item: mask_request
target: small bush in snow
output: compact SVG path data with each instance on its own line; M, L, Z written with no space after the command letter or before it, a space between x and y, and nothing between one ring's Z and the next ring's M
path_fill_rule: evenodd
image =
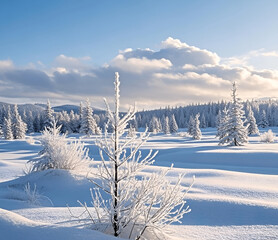
M22 189L14 188L8 188L9 190L9 192L5 197L9 199L13 199L27 202L32 205L40 206L42 202L43 203L50 203L53 207L53 204L51 200L47 197L39 193L39 192L37 189L36 185L35 183L33 188L32 188L29 182L23 186L23 192Z
M43 149L39 153L38 157L29 161L33 164L31 172L40 171L48 169L62 169L71 170L79 168L87 168L89 164L88 150L84 146L84 144L79 141L74 141L70 143L67 143L66 136L65 134L60 134L61 126L57 126L55 120L50 127L46 128L43 132L41 142Z
M191 137L191 135L189 133L185 132L181 132L177 133L178 136L183 137Z
M24 192L26 195L26 199L30 204L35 205L40 205L40 199L41 197L36 188L36 186L35 184L33 190L28 182L24 187Z
M271 131L273 130L269 129L268 132L266 132L260 135L260 141L263 142L269 143L274 142L275 134Z

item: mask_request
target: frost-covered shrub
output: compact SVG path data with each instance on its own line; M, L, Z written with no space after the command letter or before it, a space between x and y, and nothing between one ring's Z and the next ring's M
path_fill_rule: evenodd
M156 154L151 151L143 157L140 148L147 140L149 135L146 131L131 138L125 138L126 127L129 122L135 118L136 109L130 109L124 117L120 118L119 107L120 109L119 88L120 83L118 73L116 73L115 84L115 111L112 111L106 101L107 114L113 129L112 133L108 135L106 126L104 130L104 136L95 143L98 146L101 159L97 171L90 180L96 187L91 190L92 202L96 214L91 214L90 210L85 203L81 204L85 209L84 214L87 213L88 217L93 223L93 228L108 233L112 234L116 237L121 237L131 239L155 239L156 234L160 235L164 227L174 222L180 222L184 214L191 212L186 203L185 197L190 187L187 190L181 183L184 175L177 176L175 184L171 182L165 177L172 168L153 173L149 176L143 177L141 170L153 164Z
M42 198L46 198L46 197L41 195L37 190L36 186L35 184L32 190L32 186L31 188L30 183L27 183L24 187L24 193L26 197L26 201L33 205L40 205ZM52 203L51 201L47 198L50 202L51 203Z
M263 142L269 143L274 142L275 134L271 131L273 130L269 129L268 132L266 132L260 135L260 141Z
M35 184L34 184L33 188L29 182L28 183L24 185L23 190L18 188L8 188L9 191L8 192L5 196L6 198L11 199L28 202L29 204L34 205L40 206L42 202L43 203L50 203L53 207L53 204L51 200L47 197L39 193Z
M55 120L50 127L46 128L43 132L42 136L41 141L43 148L39 153L38 157L31 160L29 162L33 163L32 170L30 171L40 171L48 169L62 169L71 170L79 168L87 168L89 164L88 149L85 148L83 143L78 140L68 143L67 142L65 134L60 134L61 126L57 126Z
M180 137L191 137L191 135L189 133L185 132L180 132L176 134Z

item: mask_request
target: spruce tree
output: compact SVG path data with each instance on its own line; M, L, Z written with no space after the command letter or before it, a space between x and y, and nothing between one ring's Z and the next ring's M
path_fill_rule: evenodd
M260 122L258 124L259 127L264 128L268 127L269 125L269 123L267 119L265 110L262 110L260 118Z
M222 139L227 136L227 131L228 115L228 111L226 107L225 107L222 112L222 114L220 111L219 116L219 125L217 135L218 138L219 136L219 139ZM223 140L222 144L227 142L228 141L224 142Z
M153 116L149 124L149 127L148 128L149 132L152 132L156 134L156 133L160 132L159 125L157 117Z
M178 130L178 126L176 122L176 120L174 114L172 114L170 118L170 124L169 122L170 128L170 132L172 133L176 133Z
M200 114L199 113L195 115L194 122L192 130L192 135L193 139L198 140L200 140L202 136L200 128L200 123L199 118Z
M43 128L51 127L52 121L53 123L54 118L53 114L54 112L51 107L50 102L48 99L47 103L46 110L45 108L43 119Z
M86 101L86 105L83 109L82 107L82 112L81 117L82 115L80 132L89 136L90 135L97 135L101 134L101 132L93 116L93 111L90 105L89 99L87 99Z
M229 145L238 146L243 145L243 144L248 142L248 136L247 127L244 126L244 122L245 117L244 116L243 106L240 101L240 100L237 96L237 87L235 81L232 86L232 101L229 108L228 113L228 117L223 134L224 135L220 137L220 141L219 144L221 144L228 143Z
M216 137L219 137L220 135L220 131L221 121L222 115L220 109L219 111L216 118L216 124L217 130Z
M258 134L259 132L256 122L256 120L254 116L254 114L250 105L249 103L247 106L247 111L248 111L247 115L248 131L248 135L254 134Z
M41 121L41 117L39 113L34 117L33 126L34 124L34 131L36 132L40 132L42 130Z
M10 105L8 105L7 114L6 112L6 117L4 117L3 132L4 138L8 140L12 140L14 138L13 135L12 123L11 114Z
M19 114L17 104L15 104L14 107L14 116L13 129L13 133L14 139L21 139L25 138L25 134L27 130L27 126L26 123L24 123L20 115Z
M34 131L34 120L33 116L32 111L29 111L27 115L27 121L26 119L27 127L27 132L29 133L33 133Z
M169 134L170 133L169 120L168 116L167 115L164 119L163 124L163 131L165 134Z
M207 127L206 118L205 120L205 116L206 115L202 114L200 123L200 127L202 128L206 128Z

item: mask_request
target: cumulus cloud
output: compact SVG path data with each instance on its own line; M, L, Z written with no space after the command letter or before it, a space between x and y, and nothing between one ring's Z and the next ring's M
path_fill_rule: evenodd
M139 73L145 72L148 71L155 71L163 69L169 69L172 65L171 61L168 60L164 58L158 59L147 59L146 57L140 58L125 58L124 54L119 54L117 57L112 60L111 65L124 71Z
M240 57L222 58L210 51L186 44L178 39L168 38L161 43L161 48L157 50L145 49L126 49L122 51L109 62L96 68L91 65L92 60L88 57L73 58L62 54L56 57L51 65L47 67L41 63L29 68L19 69L9 60L0 60L0 80L1 84L0 91L1 97L27 99L33 98L35 103L38 99L48 98L66 102L77 102L87 97L93 99L95 105L102 106L102 97L113 97L113 91L114 71L120 71L122 104L126 105L136 101L139 107L150 108L168 105L183 105L194 102L216 101L223 99L229 99L231 83L236 80L239 84L239 95L245 99L250 98L275 97L278 89L278 69L261 69L251 64L254 59L271 58L277 58L275 51L256 50Z
M3 71L8 69L12 69L14 66L12 61L10 60L0 60L0 71Z

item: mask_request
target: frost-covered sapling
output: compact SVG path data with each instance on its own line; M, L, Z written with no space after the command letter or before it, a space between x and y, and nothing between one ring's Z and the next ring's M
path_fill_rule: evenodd
M66 135L60 133L61 126L58 126L55 120L51 123L51 127L45 128L42 135L41 139L41 143L43 148L39 153L38 157L28 161L33 164L31 171L40 171L48 169L64 169L68 170L79 169L85 169L88 167L90 158L88 156L88 149L85 148L83 143L81 143L78 139L67 144Z
M130 239L152 239L149 234L158 231L162 231L165 226L174 222L179 222L185 213L187 213L191 210L186 206L185 196L188 190L184 188L181 184L184 175L180 175L177 179L176 183L172 184L165 178L171 168L165 170L158 173L153 173L147 177L142 176L141 170L153 163L156 154L151 151L144 157L139 149L147 140L149 135L146 131L137 136L130 138L124 137L127 125L134 117L136 112L134 108L129 110L127 114L120 118L119 112L120 102L119 85L120 87L119 74L116 72L115 83L115 110L112 112L106 101L107 113L111 125L113 129L112 134L107 133L107 125L104 132L104 136L96 143L100 150L101 164L99 164L97 172L91 180L96 187L91 189L92 203L96 213L96 218L90 213L86 204L82 204L88 214L89 218L92 222L95 229L101 230L112 234L117 237L122 237ZM108 197L109 201L104 200Z

